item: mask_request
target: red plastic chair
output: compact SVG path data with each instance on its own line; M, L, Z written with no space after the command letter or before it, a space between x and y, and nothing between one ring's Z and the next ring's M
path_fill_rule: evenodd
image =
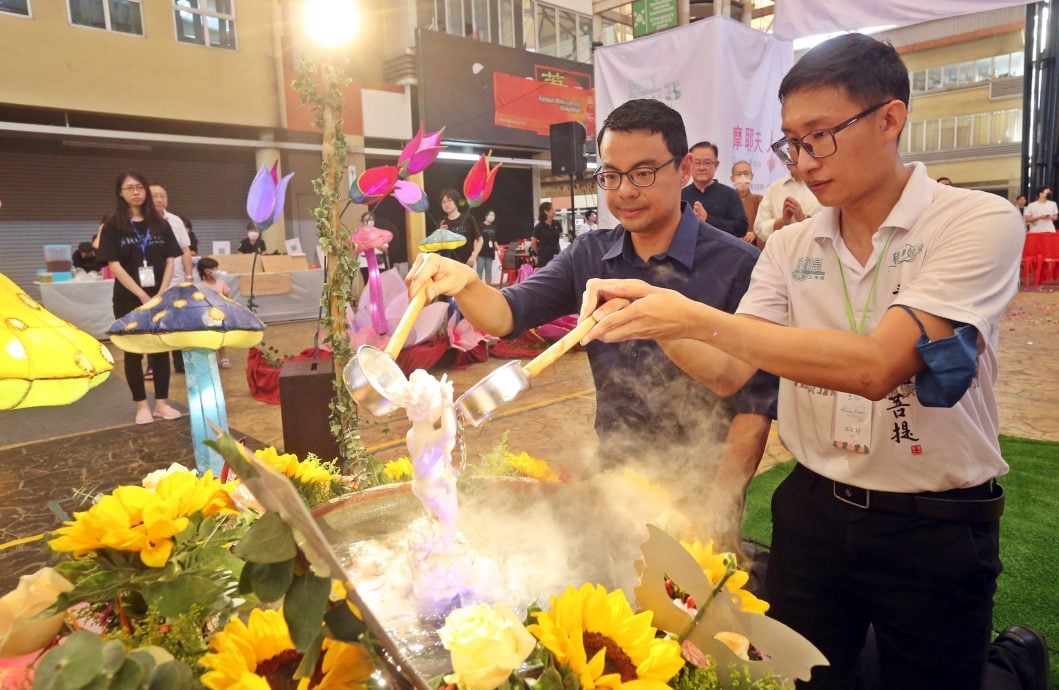
M1059 233L1033 233L1041 236L1036 279L1036 286L1044 282L1051 282L1056 280L1059 267Z
M516 258L514 254L507 256L510 250L510 246L497 245L496 249L497 255L500 265L500 274L498 286L503 287L506 279L508 285L512 285L516 283L518 279L518 272L515 264ZM505 262L505 258L510 259Z
M1041 247L1040 239L1042 235L1038 233L1028 233L1025 239L1020 268L1020 282L1022 286L1036 285L1038 281L1038 273L1040 269Z

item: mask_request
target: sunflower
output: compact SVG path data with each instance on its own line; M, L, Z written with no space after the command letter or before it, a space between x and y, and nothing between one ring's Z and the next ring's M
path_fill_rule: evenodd
M508 451L505 456L506 464L520 474L530 478L546 481L554 482L559 481L559 477L551 469L546 461L532 457L526 452L517 455Z
M279 454L273 446L254 452L255 457L260 461L266 463L287 476L300 482L305 485L320 484L330 482L332 475L330 471L322 465L318 458L308 458L300 462L295 454Z
M691 554L707 576L711 584L715 586L724 576L727 571L727 562L734 562L735 558L734 554L722 552L714 554L712 540L704 544L696 540L692 542L681 542L682 546ZM769 608L768 602L760 599L743 588L749 580L749 573L737 569L725 583L725 588L739 598L741 610L749 612L764 614Z
M88 510L74 514L74 518L55 531L55 538L48 543L51 549L58 552L72 552L76 558L99 549L139 552L142 563L151 568L162 568L169 559L174 545L173 538L187 528L191 516L200 514L208 516L228 512L235 512L228 487L213 479L209 471L201 478L190 472L176 472L160 480L154 491L140 486L121 486L102 498Z
M201 676L202 683L211 690L266 690L290 687L299 690L361 690L374 669L363 646L325 639L321 666L312 679L305 678L298 681L296 686L292 677L303 655L296 651L282 612L256 609L250 615L247 624L236 617L210 639L209 646L212 651L200 658L200 665L211 670Z
M535 612L536 623L526 627L554 657L558 664L567 664L579 676L582 689L607 688L629 690L666 690L668 682L684 665L679 644L672 640L657 638L650 611L634 614L622 591L607 592L601 585L584 584L580 589L568 588L560 597L552 597L551 611Z
M413 473L413 468L409 457L401 457L385 463L383 471L390 481L397 482L407 477L411 477Z

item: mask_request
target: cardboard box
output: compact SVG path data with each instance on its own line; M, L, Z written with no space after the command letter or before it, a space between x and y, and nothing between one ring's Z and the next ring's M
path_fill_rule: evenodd
M219 269L229 274L247 274L251 273L255 258L254 254L234 254L230 255L219 255L211 256L219 263ZM262 256L257 256L257 262L256 273L266 272Z
M262 256L267 272L280 272L301 271L308 270L308 264L307 259L304 255L300 256L280 255L269 255Z
M239 275L239 293L244 298L249 298L251 291L251 280L253 277L253 294L258 297L263 296L289 294L292 290L292 281L290 273L259 273L253 276L245 275Z

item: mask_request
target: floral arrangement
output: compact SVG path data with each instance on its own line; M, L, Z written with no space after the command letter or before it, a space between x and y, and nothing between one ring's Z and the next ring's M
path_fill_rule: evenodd
M0 680L0 687L45 688L207 688L211 690L356 690L378 686L380 670L393 667L343 583L313 571L318 562L279 513L260 509L275 504L249 492L241 480L225 481L175 465L147 476L139 486L121 486L75 514L46 539L57 563L22 579L18 588L0 599L0 657L21 657L25 673ZM746 637L730 631L713 636L734 654L725 667L689 636L707 611L721 604L763 620L768 605L746 590L747 574L737 568L734 554L713 552L712 544L693 541L676 546L709 588L701 589L687 573L645 553L643 576L664 572L664 598L690 622L682 632L662 623L649 606L637 612L623 591L588 582L551 598L547 608L531 607L523 620L503 604L476 604L451 611L437 635L450 656L452 672L433 680L439 690L593 690L597 688L705 690L734 687L767 690L787 687L776 674L755 672L730 660L750 662L763 656ZM286 477L306 507L317 506L349 490L333 464L266 449L253 453L254 462ZM507 449L506 434L499 445L481 458L484 471L558 482L546 461ZM251 476L234 440L229 435L212 443L239 476ZM412 468L407 457L379 464L382 483L407 480ZM641 607L651 591L636 589Z

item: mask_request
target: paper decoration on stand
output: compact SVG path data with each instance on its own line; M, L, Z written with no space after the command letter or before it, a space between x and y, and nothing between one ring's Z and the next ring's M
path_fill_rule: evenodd
M212 255L218 255L227 256L231 255L231 241L212 241Z
M490 168L489 163L489 156L493 152L489 151L476 162L465 178L463 187L464 195L470 208L478 207L488 199L492 192L496 175L502 163Z
M264 324L249 310L209 289L199 290L193 283L185 282L167 290L115 322L108 330L112 343L128 352L147 354L183 349L193 444L197 468L201 472L211 469L219 477L224 462L217 453L205 445L209 423L227 430L226 408L215 353L221 347L249 348L262 341Z
M113 367L114 361L108 349L96 339L46 310L7 277L0 273L0 411L40 406L65 405L76 401L91 389L105 381Z
M641 582L634 590L639 605L653 612L653 624L660 629L675 635L683 635L701 651L717 661L716 669L723 686L729 681L729 663L740 669L745 664L755 682L771 672L783 678L809 680L813 666L829 665L825 656L805 638L787 626L765 615L743 611L737 597L723 588L711 602L712 583L691 554L682 545L656 526L648 525L648 540L641 546L643 560L636 563ZM707 607L695 628L687 632L693 621L692 615L674 603L664 587L666 578L701 605ZM765 657L760 660L747 660L739 657L717 637L725 633L734 633L747 639Z
M454 249L463 245L468 241L465 236L445 228L439 228L422 240L418 245L419 250L425 252L435 252Z
M454 312L449 318L447 326L447 333L450 345L459 351L467 352L477 347L479 343L488 340L490 336L472 325L470 321L459 316L458 312Z
M368 272L368 287L370 291L370 298L368 302L369 314L375 331L381 335L390 332L387 323L379 268L375 250L387 245L393 240L393 233L387 230L373 226L362 226L356 230L350 239L350 243L354 249L354 255L364 254Z
M287 256L305 256L305 252L303 250L300 238L296 237L284 240L284 245Z
M283 212L286 189L294 173L290 173L280 179L278 175L278 159L270 169L263 164L252 183L248 193L246 207L248 215L258 230L263 231L268 229L279 219L283 217Z
M389 338L377 333L371 322L371 318L366 305L371 303L375 293L370 286L362 293L359 305L355 313L351 307L347 307L347 318L349 325L350 345L353 349L366 344L380 348L384 348ZM385 306L384 312L387 322L387 333L391 333L410 303L406 287L398 270L394 268L381 273L380 278L382 299ZM414 324L405 346L407 348L420 344L436 334L444 323L448 306L446 302L436 302L425 306Z

